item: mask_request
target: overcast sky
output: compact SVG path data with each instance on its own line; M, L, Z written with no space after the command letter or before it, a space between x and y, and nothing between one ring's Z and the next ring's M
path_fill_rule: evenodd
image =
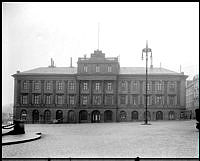
M71 3L68 2L64 3L3 3L3 54L2 59L3 63L3 77L2 104L6 104L13 103L14 81L12 76L17 70L24 71L39 67L47 67L50 63L50 59L52 56L57 67L70 66L70 57L73 57L73 66L77 66L77 59L85 54L89 57L92 52L98 48L98 23L100 24L99 41L99 49L103 51L107 57L115 57L120 55L120 66L125 67L145 67L145 62L141 60L142 49L146 47L146 39L153 52L153 63L154 67L159 67L161 61L161 66L168 69L176 72L180 72L180 65L182 66L181 70L191 78L199 72L199 4L194 2L190 3L145 3L147 2L139 3L132 2L128 3L114 2L106 3L96 3L82 2Z

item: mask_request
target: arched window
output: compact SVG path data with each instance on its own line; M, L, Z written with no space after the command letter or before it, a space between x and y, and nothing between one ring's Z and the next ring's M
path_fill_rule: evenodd
M61 110L57 110L56 113L56 119L59 123L63 122L63 112Z
M68 122L70 123L74 123L75 121L75 112L71 110L68 112Z
M87 111L83 110L79 112L79 122L83 121L87 121L87 117L88 115Z

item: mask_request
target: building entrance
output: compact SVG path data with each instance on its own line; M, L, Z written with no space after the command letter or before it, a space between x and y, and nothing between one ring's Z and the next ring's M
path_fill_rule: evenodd
M96 110L92 112L91 122L94 123L99 123L101 118L100 117L100 112Z

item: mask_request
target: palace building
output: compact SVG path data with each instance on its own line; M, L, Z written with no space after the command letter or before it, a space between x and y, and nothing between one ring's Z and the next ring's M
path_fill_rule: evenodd
M14 79L14 118L23 120L27 123L50 123L54 122L67 123L86 123L109 122L138 121L143 121L146 116L145 112L146 72L145 67L120 67L118 57L109 58L100 50L95 50L89 58L85 56L82 58L78 58L77 67L55 67L52 60L50 67L41 67L23 72L17 71L17 73L13 75ZM147 101L148 107L147 116L148 120L179 120L183 116L181 115L186 109L186 93L185 86L187 76L183 73L178 73L164 68L151 66L148 70L148 82L147 86L148 94Z

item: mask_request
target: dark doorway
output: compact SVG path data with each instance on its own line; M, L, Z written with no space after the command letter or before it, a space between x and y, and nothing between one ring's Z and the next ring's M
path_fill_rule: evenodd
M44 113L44 123L50 123L51 119L51 112L49 110L45 110Z
M108 110L104 112L104 122L112 122L112 111Z
M75 121L75 112L73 111L69 111L68 114L68 122L71 123L75 123L76 119Z
M163 113L161 111L157 111L159 112L156 112L156 120L163 120Z
M83 110L79 112L79 122L82 123L87 122L87 118L88 114L86 110Z
M138 112L137 111L133 111L132 114L132 120L138 120Z
M93 110L91 117L92 115L91 120L91 122L94 123L99 123L101 118L100 117L100 112L96 110L94 112Z
M61 110L57 110L56 113L56 120L59 122L57 123L62 123L63 121L63 112Z
M32 123L39 123L39 111L38 110L34 110L32 113Z

